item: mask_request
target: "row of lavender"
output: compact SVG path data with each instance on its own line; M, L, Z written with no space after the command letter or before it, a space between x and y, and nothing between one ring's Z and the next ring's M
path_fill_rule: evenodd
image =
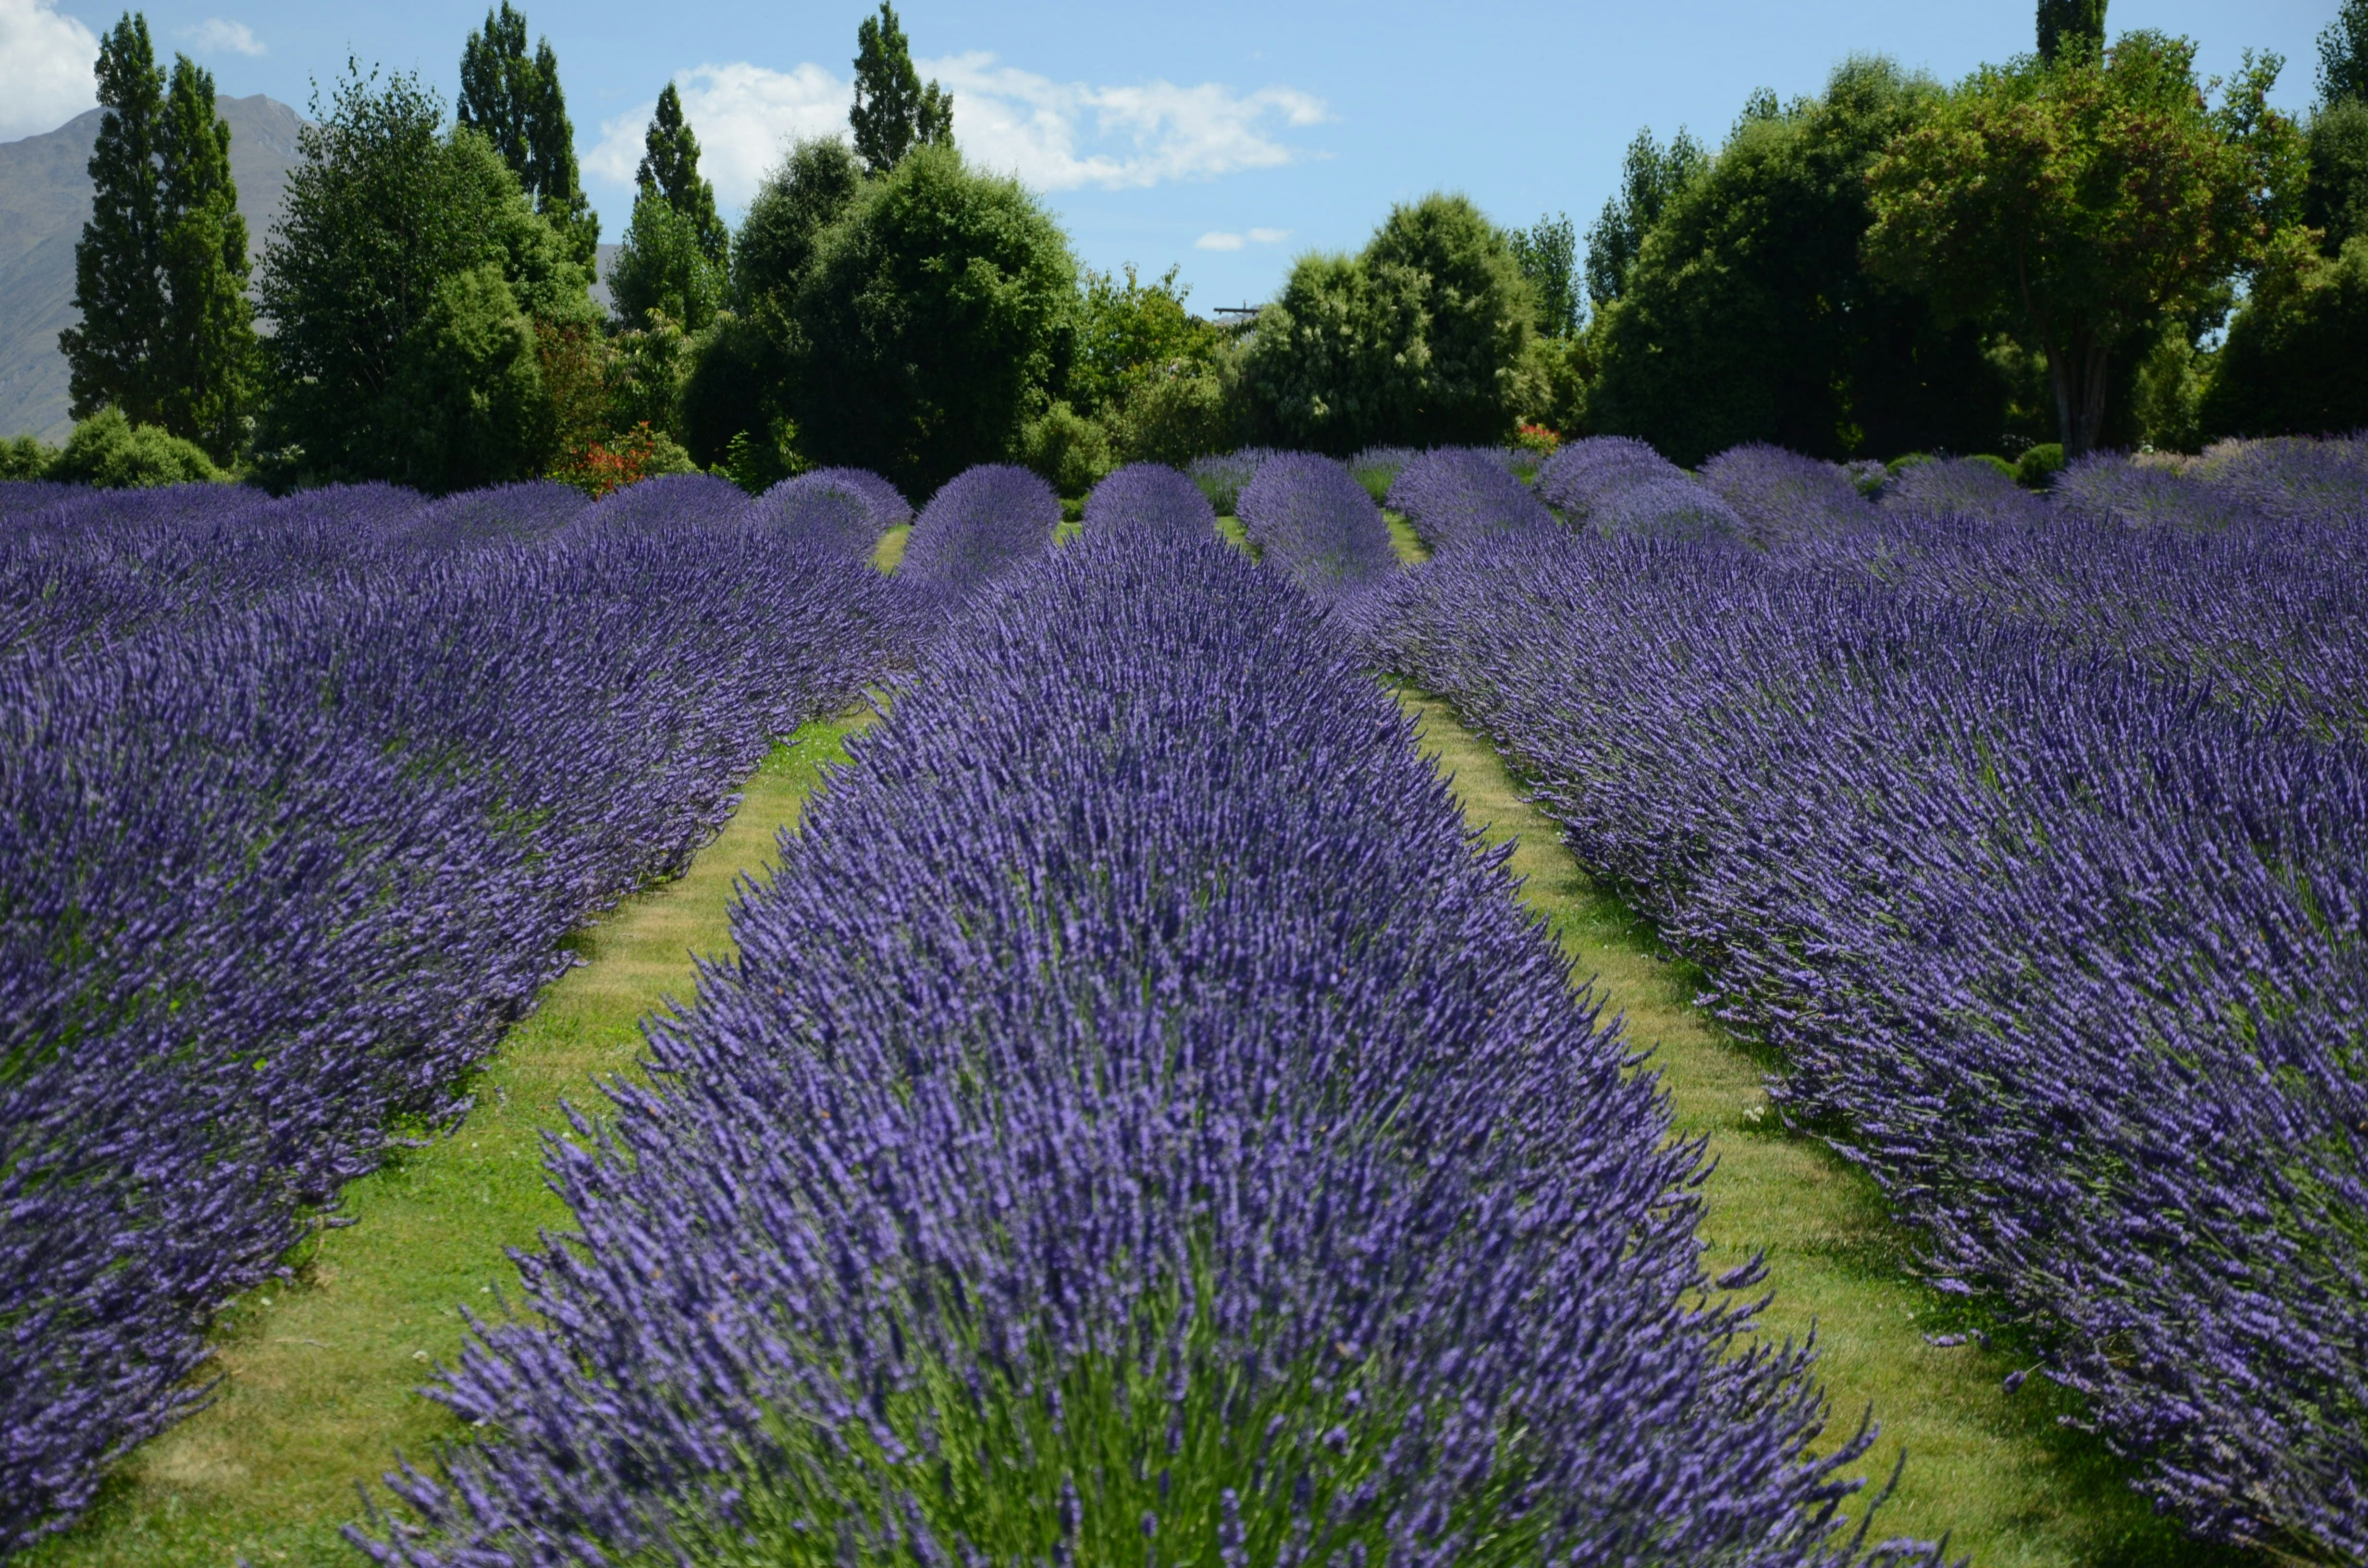
M263 1277L345 1180L376 1164L395 1127L429 1128L456 1112L459 1079L561 966L570 927L633 886L677 870L729 809L733 790L779 733L855 698L909 647L911 617L860 557L909 507L871 476L821 475L755 505L720 481L655 481L595 506L559 486L524 486L435 503L381 487L322 491L280 501L221 487L130 494L22 486L0 500L0 1555L72 1519L109 1460L199 1400L205 1323L226 1296Z
M527 1264L529 1317L484 1327L439 1396L495 1437L400 1480L411 1520L364 1541L386 1563L838 1562L1844 1562L1865 1553L1835 1511L1862 1439L1812 1459L1823 1413L1803 1349L1732 1354L1748 1317L1713 1296L1695 1236L1700 1148L1672 1141L1659 1088L1584 1003L1551 938L1521 915L1499 860L1479 852L1403 719L1301 591L1216 541L1209 506L1180 474L1137 467L1105 482L1077 541L972 603L782 848L782 870L735 912L736 960L704 970L696 1006L654 1026L650 1087L617 1086L612 1131L554 1164L582 1234ZM1338 534L1317 493L1275 479L1269 561ZM1372 535L1382 519L1343 473Z
M1697 481L1632 443L1588 442L1557 455L1531 494L1473 456L1443 453L1405 470L1395 497L1438 553L1398 591L1390 623L1396 668L1452 699L1505 746L1583 858L1624 881L1674 943L1704 963L1721 1012L1780 1047L1790 1114L1865 1164L1929 1242L1937 1284L1992 1302L2114 1447L2140 1461L2139 1484L2202 1532L2346 1562L2368 1560L2368 751L2360 742L2368 618L2368 482L2357 442L2237 452L2221 472L2174 473L2112 459L2076 469L2043 501L1964 463L1907 472L1875 506L1828 467L1759 449L1716 459Z

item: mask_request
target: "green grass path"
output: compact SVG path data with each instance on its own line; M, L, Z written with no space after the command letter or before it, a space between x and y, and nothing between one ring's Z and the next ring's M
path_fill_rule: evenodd
M727 914L738 877L773 863L777 831L791 824L868 714L804 726L747 780L739 810L680 879L628 899L574 940L586 962L551 984L535 1013L511 1029L476 1085L477 1106L454 1133L348 1187L345 1208L357 1222L326 1233L296 1280L274 1282L242 1298L215 1335L215 1369L226 1377L217 1403L134 1452L109 1480L97 1508L75 1529L29 1554L28 1564L157 1568L359 1562L337 1531L359 1513L356 1487L388 1470L396 1448L420 1458L458 1422L416 1392L435 1362L453 1359L462 1341L461 1302L487 1311L517 1278L507 1249L533 1247L540 1229L566 1227L568 1210L543 1183L541 1134L565 1126L559 1102L598 1106L594 1077L632 1070L643 1049L638 1020L694 986L690 952L728 952Z

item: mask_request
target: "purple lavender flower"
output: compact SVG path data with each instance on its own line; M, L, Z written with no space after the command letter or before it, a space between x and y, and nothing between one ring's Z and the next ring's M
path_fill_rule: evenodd
M1513 477L1497 451L1474 449L1440 449L1417 456L1399 470L1390 487L1386 505L1408 518L1425 548L1435 552L1458 540L1490 532L1533 528L1553 528L1558 526L1533 491Z
M1767 549L1837 531L1873 526L1878 517L1844 468L1756 442L1733 448L1711 459L1702 469L1702 482L1736 511L1751 542Z
M1060 498L1047 482L1024 468L1009 465L980 465L965 471L942 487L924 508L910 535L897 576L917 593L946 603L958 603L979 595L999 578L1051 548L1053 534L1061 520Z
M1267 562L1312 596L1327 600L1377 586L1398 569L1386 522L1369 493L1338 460L1295 451L1269 457L1242 491L1237 509L1248 541Z
M1177 470L1157 463L1137 463L1121 467L1102 480L1086 500L1083 516L1084 528L1095 532L1149 532L1162 538L1204 537L1213 534L1216 517L1204 491Z

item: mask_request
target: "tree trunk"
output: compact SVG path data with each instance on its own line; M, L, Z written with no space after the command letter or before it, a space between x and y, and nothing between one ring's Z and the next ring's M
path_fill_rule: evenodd
M2047 357L2051 389L2056 407L2059 437L2067 461L2093 450L2100 437L2106 409L2109 359L2107 346L2084 335L2063 346L2050 345Z

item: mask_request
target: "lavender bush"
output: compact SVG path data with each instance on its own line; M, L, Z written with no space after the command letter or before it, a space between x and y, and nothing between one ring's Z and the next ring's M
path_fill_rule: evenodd
M1418 455L1399 470L1389 489L1385 505L1406 517L1425 548L1435 552L1456 541L1496 531L1558 526L1531 489L1514 478L1497 452L1472 449L1442 449Z
M897 576L917 595L954 604L985 591L994 581L1050 549L1062 516L1059 496L1048 483L1027 469L1009 465L980 465L965 471L938 491L915 522Z
M1237 509L1248 541L1267 562L1317 599L1333 600L1377 586L1396 571L1398 563L1384 518L1366 489L1336 460L1303 453L1279 453L1268 459L1240 494Z
M1764 548L1781 546L1803 538L1873 526L1877 515L1846 469L1762 443L1735 447L1712 458L1702 469L1702 482L1735 510L1751 541Z
M869 471L850 468L823 468L780 481L750 503L745 515L750 523L782 535L814 540L821 548L867 560L887 529L913 520L913 508L891 482Z
M378 1162L394 1121L434 1124L456 1112L455 1082L567 960L558 943L576 922L638 883L676 871L729 810L734 787L780 733L858 694L895 653L894 585L867 568L780 551L734 523L738 493L677 485L677 500L723 502L709 514L641 507L630 524L560 540L388 559L420 515L398 492L327 490L234 512L192 497L176 539L170 501L79 512L79 532L45 535L34 571L12 553L0 582L40 577L63 613L0 661L0 1551L59 1528L86 1505L104 1465L192 1404L209 1312L259 1278L342 1183ZM207 610L168 614L125 585L165 572ZM482 521L434 508L426 532L482 537Z
M1540 466L1536 485L1537 495L1573 523L1607 534L1678 539L1713 538L1742 539L1747 531L1743 521L1725 502L1641 441L1626 437L1588 437L1560 448Z
M2139 461L2119 453L2091 453L2073 461L2056 476L2049 495L2059 514L2092 523L2129 528L2174 528L2200 531L2217 529L2257 520L2258 515L2235 497L2192 476L2185 464L2175 467L2160 461Z
M2368 753L2353 741L2310 738L2276 711L2223 706L2161 661L2133 663L2115 634L2169 649L2192 631L2144 630L2208 594L2303 580L2291 556L2220 577L2250 536L2080 527L2046 547L2016 518L1948 514L1922 523L1896 572L1667 542L1496 534L1410 574L1398 597L1397 665L1498 737L1586 860L1626 881L1671 940L1705 965L1720 1013L1767 1036L1785 1062L1781 1098L1877 1175L1898 1211L1923 1230L1941 1288L1978 1293L2032 1343L2044 1373L2084 1396L2085 1419L2139 1466L2136 1483L2201 1532L2344 1561L2368 1554ZM2035 558L2058 574L2049 604L2091 596L2125 607L2096 619L1996 604ZM2359 668L2359 612L2318 619ZM2084 579L2069 564L2118 540Z
M2020 486L2011 476L1991 462L1962 458L1946 458L1914 463L1892 477L1884 489L1880 505L1886 512L1903 516L1931 517L1953 516L1977 517L1991 521L2040 519L2047 516L2045 500Z
M524 1261L530 1317L485 1327L438 1396L496 1437L396 1479L416 1525L379 1529L368 1549L386 1563L854 1562L1846 1562L1862 1551L1835 1511L1863 1436L1811 1459L1823 1412L1802 1348L1739 1346L1748 1318L1700 1273L1698 1146L1671 1139L1662 1092L1592 1009L1414 745L1409 725L1292 587L1214 540L1144 522L1098 528L985 600L782 845L782 870L735 912L736 960L703 971L697 1006L654 1027L649 1085L615 1085L613 1130L553 1159L582 1235Z
M1177 470L1154 462L1123 466L1102 480L1087 498L1083 512L1083 527L1093 533L1147 534L1163 539L1212 536L1216 519L1212 505L1199 486Z
M2221 442L2207 450L2194 468L2199 478L2239 504L2265 517L2302 524L2356 526L2368 518L2368 431L2331 440L2291 437Z

